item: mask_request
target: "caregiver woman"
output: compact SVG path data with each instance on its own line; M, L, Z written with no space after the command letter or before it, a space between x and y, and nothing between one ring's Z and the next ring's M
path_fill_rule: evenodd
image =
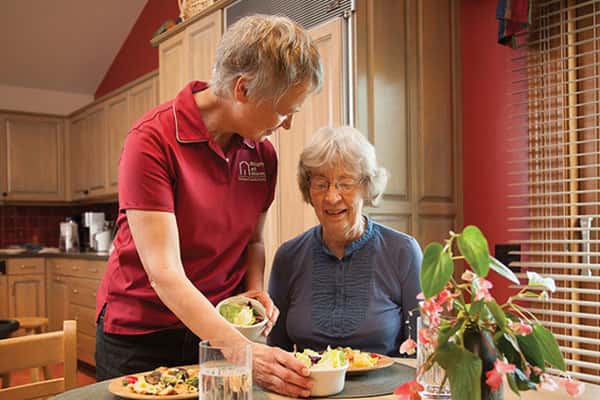
M262 233L266 213L273 199L276 181L277 161L273 146L265 138L280 128L289 129L294 115L307 97L322 85L322 69L318 52L306 31L285 17L256 15L243 18L225 32L219 44L211 83L192 81L173 100L148 111L131 129L126 139L119 167L119 203L118 232L108 266L97 295L97 378L102 379L149 370L162 365L172 366L198 363L198 338L231 345L246 343L246 339L220 316L213 306L220 300L241 293L258 300L265 305L269 319L266 335L277 318L278 311L262 286L265 257ZM292 396L308 396L312 384L305 367L288 352L252 342L254 381L269 389Z

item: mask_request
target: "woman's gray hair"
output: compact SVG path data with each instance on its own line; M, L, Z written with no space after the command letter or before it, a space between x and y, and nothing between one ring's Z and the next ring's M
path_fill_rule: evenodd
M235 82L240 76L248 79L247 88L249 97L258 102L272 99L277 102L288 89L294 85L308 83L309 93L320 90L323 79L323 72L320 58L317 48L306 30L287 17L257 14L242 18L231 26L223 35L216 50L216 60L213 68L211 84L216 95L222 97L232 97Z
M345 126L336 128L328 127L323 127L317 130L310 142L301 153L298 168L298 183L304 200L311 205L310 192L310 178L312 173L318 170L334 168L339 165L347 170L356 172L361 178L365 186L363 195L366 206L377 206L387 184L388 176L386 169L377 165L375 148L360 131L351 127Z

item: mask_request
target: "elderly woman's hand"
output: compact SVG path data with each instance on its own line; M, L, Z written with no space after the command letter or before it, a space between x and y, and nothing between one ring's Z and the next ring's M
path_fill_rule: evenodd
M305 365L294 357L292 354L276 347L271 347L257 343L252 343L253 371L253 380L261 386L270 390L287 396L298 397L309 397L312 386L312 379L308 378L309 372Z
M251 290L246 292L240 294L240 295L251 298L255 299L261 303L265 308L267 318L267 322L264 329L262 333L263 336L267 336L270 332L276 322L279 315L279 309L275 306L268 293L264 291L255 290Z

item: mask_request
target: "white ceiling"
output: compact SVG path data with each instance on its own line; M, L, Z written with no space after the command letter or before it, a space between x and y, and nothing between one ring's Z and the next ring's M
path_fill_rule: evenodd
M0 0L0 108L10 107L13 98L23 95L25 100L35 94L52 97L53 92L59 99L87 99L92 97L105 75L143 8L147 0ZM53 103L46 99L43 103Z

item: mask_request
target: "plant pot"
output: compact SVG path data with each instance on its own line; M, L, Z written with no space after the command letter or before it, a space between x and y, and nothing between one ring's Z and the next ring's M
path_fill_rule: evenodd
M481 400L502 400L504 397L503 384L494 392L486 383L486 372L492 370L494 367L494 363L497 358L493 344L493 339L489 333L485 331L483 332L473 329L466 329L463 337L464 343L464 347L479 357L482 361L481 392Z

